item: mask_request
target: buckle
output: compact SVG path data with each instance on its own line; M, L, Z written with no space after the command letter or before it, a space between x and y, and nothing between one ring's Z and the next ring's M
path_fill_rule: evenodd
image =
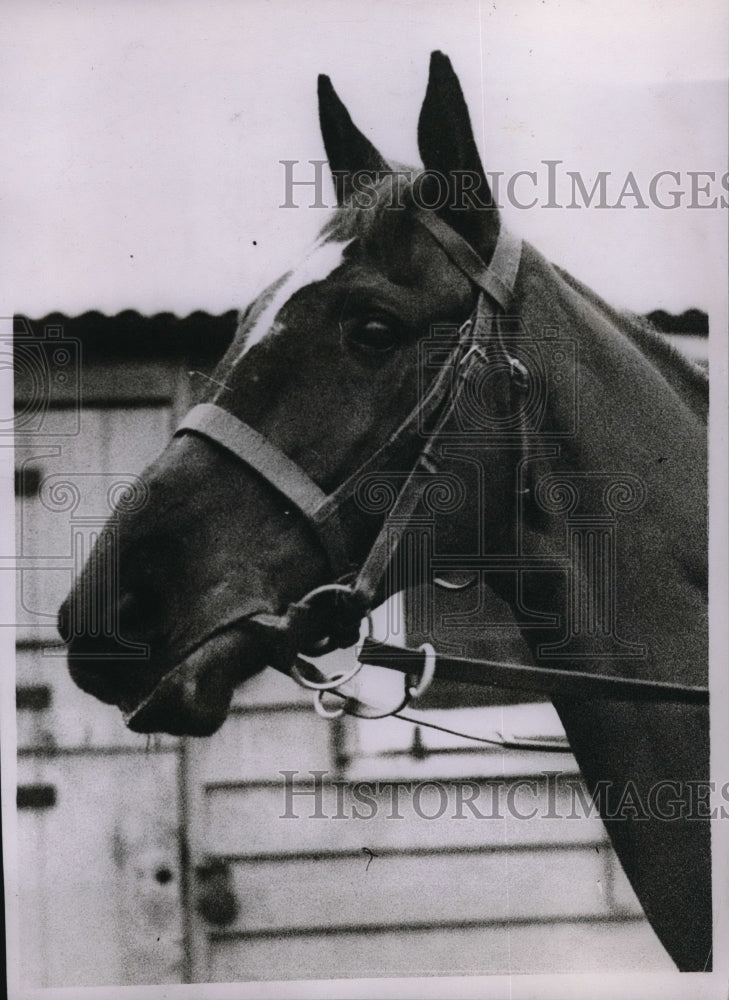
M529 372L525 365L517 358L510 355L508 356L509 364L510 376L514 385L521 391L525 391L529 385Z
M463 340L470 334L474 324L473 314L462 323L457 332L459 340Z
M460 378L465 380L469 375L471 370L476 363L488 364L488 357L483 346L479 344L472 344L458 363L458 373Z

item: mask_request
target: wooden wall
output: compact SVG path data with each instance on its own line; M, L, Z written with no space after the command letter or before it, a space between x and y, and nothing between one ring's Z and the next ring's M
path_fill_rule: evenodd
M267 672L239 690L234 711L219 734L207 741L146 740L125 731L118 712L81 694L69 679L54 632L55 609L70 584L69 541L74 512L51 509L21 483L17 506L19 805L20 920L23 981L35 986L194 982L308 977L671 968L670 962L650 930L596 819L549 819L545 772L558 770L578 780L571 756L495 751L397 721L329 723L315 716L307 697L288 680ZM90 314L77 321L51 317L85 348L83 433L61 438L36 434L18 441L17 464L31 472L27 485L58 473L73 476L87 504L105 501L98 475L135 473L160 449L191 397L186 370L210 365L232 332L233 317L156 318L157 328L132 313L109 319ZM548 706L498 706L433 710L428 717L483 732L508 729L523 735L558 730ZM532 820L452 815L458 795L506 795L521 779L528 780L515 800L539 811ZM311 795L296 798L299 818L285 818L285 770L294 771L297 790L311 791L311 771L324 771L324 817L308 818ZM448 811L436 820L416 814L411 793L419 781L441 782L420 792L421 813L436 812L445 793ZM357 819L350 811L372 812L352 798L377 781L391 783L373 790L374 816ZM388 818L394 785L409 803L402 819ZM21 336L39 335L45 321L35 327L21 324ZM57 410L58 420L68 417L68 401Z
M219 980L356 976L581 971L604 969L669 969L672 965L648 925L607 841L599 819L583 817L564 786L550 793L544 771L557 772L579 784L572 756L493 751L421 730L413 753L413 728L403 721L330 723L315 716L307 700L283 678L265 674L241 690L235 711L218 735L197 748L189 777L194 841L199 851L225 865L239 911L220 927L198 920L196 963L202 979ZM501 709L478 709L483 732L489 731ZM319 792L311 771L323 772ZM476 814L463 802L470 798L476 803ZM473 731L475 718L466 711L466 721ZM293 772L289 787L281 771Z

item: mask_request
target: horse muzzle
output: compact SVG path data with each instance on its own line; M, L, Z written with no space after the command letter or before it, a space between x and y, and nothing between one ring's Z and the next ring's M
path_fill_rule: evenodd
M244 621L205 640L171 670L165 673L152 690L133 708L123 713L128 728L137 733L167 732L173 735L208 736L217 731L227 717L235 687L243 680L264 667L267 659L256 629L249 628Z
M150 692L132 708L123 712L127 728L140 733L166 732L173 735L208 736L217 731L226 719L235 688L245 680L269 665L282 669L284 664L292 663L294 655L286 619L265 613L235 619L220 627L202 640L170 670L164 673Z
M227 716L235 686L267 665L289 674L300 649L315 656L356 642L361 618L366 613L348 586L334 584L317 588L299 602L292 604L283 616L261 613L233 620L207 637L172 670L164 674L151 692L130 711L125 712L125 722L131 730L142 733L167 732L176 735L208 736L218 730Z
M220 728L227 715L235 687L270 663L283 662L288 654L282 647L287 633L275 627L279 619L271 615L238 614L175 656L164 651L164 642L149 639L147 656L131 656L128 647L105 636L71 635L64 605L59 620L59 630L68 647L68 668L75 684L99 700L120 707L127 727L138 733L166 732L175 735L208 736Z

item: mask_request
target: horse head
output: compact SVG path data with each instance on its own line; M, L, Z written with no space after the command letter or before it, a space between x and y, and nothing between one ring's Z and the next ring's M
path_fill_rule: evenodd
M540 666L592 671L602 663L623 678L694 683L706 675L706 381L634 318L618 312L502 228L478 154L461 88L447 58L435 52L417 132L424 170L410 173L389 164L354 125L327 78L319 79L320 123L339 205L304 260L261 294L247 310L202 402L192 409L161 456L145 472L139 498L121 499L59 615L72 677L82 689L121 708L134 731L208 735L223 723L236 685L267 665L291 669L298 652L319 652L356 641L361 614L398 587L397 575L389 574L391 530L431 505L439 553L495 556L483 574L527 623L523 634ZM685 786L710 774L707 706L562 696L553 698L589 789L610 788L600 809L619 857L659 936L681 969L705 969L712 939L709 824L616 821L613 810L636 781L645 795L667 779ZM685 921L685 900L694 901L692 921Z
M436 419L442 394L428 411L427 400L442 372L423 370L420 346L434 328L460 329L480 300L467 261L489 262L497 246L501 227L475 143L462 91L447 57L434 52L417 134L424 170L409 173L393 168L355 126L326 76L319 80L320 123L339 205L304 260L263 292L242 315L233 341L214 374L214 390L143 476L148 501L137 509L119 509L98 542L59 616L73 681L99 699L120 706L134 730L207 735L225 720L234 686L270 662L270 622L281 620L287 608L317 587L350 577L362 564L382 524L383 514L356 502L357 473L410 469L423 449L422 419ZM309 494L341 497L333 519L306 517ZM508 467L496 464L489 493L495 507L503 503L511 484ZM509 381L497 365L489 384L495 407L508 406ZM114 625L101 633L88 627L96 601L112 602L102 616ZM244 460L226 440L243 429L246 436ZM146 649L146 656L130 656L130 644ZM453 235L444 246L436 225ZM484 511L483 524L504 524Z

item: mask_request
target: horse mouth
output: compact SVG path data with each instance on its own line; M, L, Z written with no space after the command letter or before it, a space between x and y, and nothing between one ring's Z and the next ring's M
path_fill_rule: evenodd
M235 687L244 680L266 666L266 656L262 645L248 622L244 619L209 637L163 675L135 707L123 709L125 723L130 730L139 733L167 733L178 736L210 736L220 728L227 717Z

